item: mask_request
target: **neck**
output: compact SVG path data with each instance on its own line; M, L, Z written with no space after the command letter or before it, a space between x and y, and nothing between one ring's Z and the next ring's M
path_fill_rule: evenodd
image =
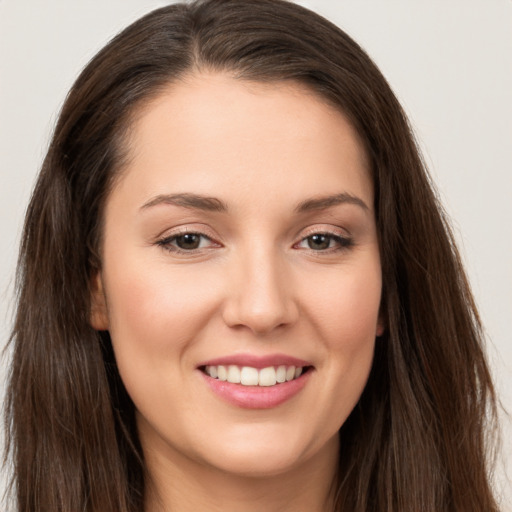
M332 484L335 478L338 456L338 438L329 442L322 450L311 458L282 473L262 476L241 475L229 473L175 454L171 457L161 452L144 452L148 471L148 480L145 512L197 512L197 510L207 510L211 512L259 512L263 510L271 512L293 512L306 510L310 512L324 512L333 510L332 497Z

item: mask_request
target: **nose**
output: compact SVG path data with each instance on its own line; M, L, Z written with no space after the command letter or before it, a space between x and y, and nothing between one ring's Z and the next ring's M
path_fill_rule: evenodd
M267 335L278 329L292 324L300 317L294 294L294 287L285 263L277 254L273 254L269 251L265 253L258 251L258 255L254 253L242 255L230 268L229 288L223 311L224 322L230 327L240 329L244 328L259 336Z

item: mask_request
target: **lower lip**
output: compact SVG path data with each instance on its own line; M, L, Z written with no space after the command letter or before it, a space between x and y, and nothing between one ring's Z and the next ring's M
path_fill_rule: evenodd
M205 381L212 391L217 395L229 403L238 407L249 409L268 409L276 407L291 399L303 389L310 377L312 370L310 369L299 377L294 380L266 387L262 386L246 386L239 384L235 384L212 378L199 370Z

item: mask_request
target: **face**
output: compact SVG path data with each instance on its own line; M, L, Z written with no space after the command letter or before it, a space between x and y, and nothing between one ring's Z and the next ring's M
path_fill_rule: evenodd
M121 377L134 403L140 436L144 451L170 463L179 461L246 475L270 475L291 470L309 461L337 453L337 432L361 396L370 371L376 337L382 332L379 310L381 291L381 271L373 204L373 191L366 157L355 131L343 115L297 84L252 84L217 74L194 76L170 87L141 111L133 127L130 143L131 157L106 203L101 273L96 277L91 324L98 330L109 329Z

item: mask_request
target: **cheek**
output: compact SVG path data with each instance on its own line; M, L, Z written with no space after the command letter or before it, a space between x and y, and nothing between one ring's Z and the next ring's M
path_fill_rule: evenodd
M204 326L215 314L218 301L218 288L207 275L196 270L194 274L184 269L174 270L162 262L143 265L135 265L127 257L105 268L109 280L105 283L110 333L119 373L128 393L135 404L137 410L144 416L151 417L166 404L169 409L183 411L194 401L186 386L182 385L187 379L194 364L192 360L195 345L201 342L201 334Z
M210 272L191 272L185 269L173 269L163 261L146 265L134 264L127 258L106 268L109 279L105 284L109 322L109 328L117 359L120 367L132 360L138 361L139 368L143 368L145 360L153 369L159 367L169 357L179 357L214 314L218 303L218 283L213 282Z
M318 329L322 331L326 340L332 349L349 350L356 350L367 341L374 341L379 331L379 316L381 296L381 279L380 266L376 265L366 266L363 272L351 272L350 269L325 283L323 289L316 287L316 292L309 294L310 309Z
M372 364L376 338L378 334L379 310L381 295L381 279L380 266L375 264L366 266L359 272L348 268L325 285L323 292L317 287L315 293L309 296L309 311L317 332L322 340L322 366L319 373L323 375L326 392L322 399L322 410L327 411L325 421L331 423L334 432L342 425L359 399L368 379Z

